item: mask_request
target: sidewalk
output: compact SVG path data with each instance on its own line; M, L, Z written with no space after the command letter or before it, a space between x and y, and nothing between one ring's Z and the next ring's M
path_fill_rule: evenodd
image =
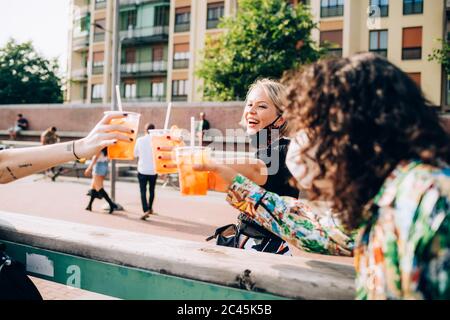
M104 295L99 294L68 286L63 285L49 281L33 277L30 278L36 286L41 294L44 300L116 300L116 298L111 297Z

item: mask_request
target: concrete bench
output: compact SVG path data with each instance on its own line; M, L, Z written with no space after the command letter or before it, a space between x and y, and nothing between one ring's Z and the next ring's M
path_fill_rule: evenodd
M209 244L175 239L74 223L21 214L0 211L0 241L5 242L7 254L24 263L29 274L36 277L123 299L177 299L181 300L204 299L354 299L354 268L346 265L298 257L288 257L264 253L252 252Z

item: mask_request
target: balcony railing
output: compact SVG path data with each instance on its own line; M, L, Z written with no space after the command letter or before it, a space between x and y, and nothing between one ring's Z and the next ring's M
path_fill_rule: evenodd
M120 5L135 5L152 2L155 3L170 3L170 0L120 0Z
M370 52L372 52L376 54L380 55L386 58L387 58L387 51L388 53L387 49L371 49Z
M73 50L76 51L83 49L87 49L89 45L89 36L88 32L84 32L86 33L79 34L75 36L76 35L74 35L72 47Z
M96 33L98 34L94 34L94 42L100 42L104 41L105 37L105 33Z
M101 9L106 8L107 4L107 1L102 1L100 2L95 2L95 9Z
M124 97L123 100L125 102L162 102L166 101L166 97L164 96L152 96L148 97Z
M181 24L175 24L175 32L186 32L190 30L190 23L185 23Z
M83 69L78 69L72 70L71 75L72 80L76 80L81 81L86 80L87 76L87 68L81 68Z
M97 66L93 66L92 69L92 74L103 74L104 70L104 66L103 65L99 65Z
M169 27L167 26L155 26L151 27L134 29L131 28L127 30L123 31L120 32L120 36L126 40L131 39L160 36L168 36L169 31Z
M422 48L420 47L416 48L403 48L402 51L402 60L418 60L422 59Z
M219 18L214 20L207 20L207 29L212 29L217 28L217 27L220 22Z
M172 95L172 101L187 101L188 97L187 95Z
M143 73L152 72L162 72L167 71L167 62L165 61L153 61L155 62L138 63L134 63L122 64L121 67L121 72L127 74Z
M181 60L173 60L173 69L184 69L189 67L189 59L185 59Z
M321 7L321 17L323 18L330 17L343 16L344 14L344 6L340 5L342 6L323 7Z

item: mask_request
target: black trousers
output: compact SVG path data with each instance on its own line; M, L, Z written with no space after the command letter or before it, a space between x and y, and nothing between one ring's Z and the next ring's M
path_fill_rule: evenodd
M144 213L150 210L152 210L152 207L155 195L155 188L157 179L157 175L146 175L139 173L138 174L138 178L139 182L141 199L142 207ZM147 183L149 186L149 199L147 203L147 200Z

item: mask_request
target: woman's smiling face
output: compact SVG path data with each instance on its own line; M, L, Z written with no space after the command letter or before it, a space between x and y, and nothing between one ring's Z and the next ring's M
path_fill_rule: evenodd
M269 125L278 117L277 110L274 104L269 98L265 92L262 87L255 87L249 94L247 98L246 104L243 116L245 120L246 130L248 134L255 134ZM277 126L281 125L285 121L282 119L279 120L280 123L277 122Z

